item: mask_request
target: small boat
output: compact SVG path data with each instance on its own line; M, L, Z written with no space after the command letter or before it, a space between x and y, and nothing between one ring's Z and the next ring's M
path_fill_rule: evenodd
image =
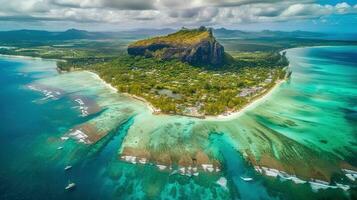
M242 180L247 181L252 181L253 179L254 178L246 177L240 177Z
M68 170L72 168L73 167L69 165L65 167L64 170Z
M56 149L61 150L64 148L61 146Z
M65 190L70 190L74 188L75 188L76 184L74 183L69 182L69 183L65 188Z

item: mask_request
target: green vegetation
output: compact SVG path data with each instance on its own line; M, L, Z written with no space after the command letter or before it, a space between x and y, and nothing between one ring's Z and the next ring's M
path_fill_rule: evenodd
M283 67L287 65L287 61L284 56L276 53L267 53L255 55L255 53L245 54L246 58L241 61L235 60L230 64L225 66L220 69L211 69L196 67L190 65L176 60L164 61L153 58L136 57L124 55L111 61L107 62L99 63L84 67L83 69L92 70L99 74L106 82L110 83L121 92L127 93L145 98L148 101L155 107L160 109L163 113L180 114L193 116L214 115L221 114L225 112L239 109L253 98L267 90L274 85L275 81L285 75ZM74 67L69 63L62 63L57 66L65 70ZM75 67L82 67L79 64Z
M172 44L178 46L195 44L199 42L204 39L209 39L210 37L210 30L204 27L200 27L199 29L186 29L184 28L174 33L170 34L166 36L154 37L148 39L140 40L137 41L132 44L129 45L132 46L144 46L149 45L155 43L159 43L159 44L163 43L168 44Z
M26 42L18 41L17 43L9 42L0 42L0 54L11 55L18 55L36 57L46 58L51 59L60 59L64 60L77 59L103 58L116 57L123 52L126 48L128 43L126 40L114 41L93 41L85 40L63 41L53 41L31 42ZM1 46L5 46L7 48L2 48Z

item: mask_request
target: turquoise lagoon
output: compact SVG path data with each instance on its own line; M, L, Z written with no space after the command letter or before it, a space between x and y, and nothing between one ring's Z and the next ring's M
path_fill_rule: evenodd
M352 181L357 164L357 47L334 47L295 48L287 51L293 73L291 78L272 91L269 96L236 118L221 120L205 120L178 116L154 115L144 103L115 92L92 73L83 71L59 74L56 70L55 61L18 57L0 57L0 105L2 116L0 123L0 199L351 199L356 198L356 182ZM199 168L195 174L187 165L194 167L190 160L198 151L208 156L208 162L219 162L212 171ZM123 158L122 154L126 148L142 153L147 160L131 157ZM64 191L69 180L78 185L73 191ZM76 130L87 133L89 138L82 137ZM66 165L73 165L72 169L64 171ZM168 165L161 170L156 164ZM342 171L347 168L354 171Z

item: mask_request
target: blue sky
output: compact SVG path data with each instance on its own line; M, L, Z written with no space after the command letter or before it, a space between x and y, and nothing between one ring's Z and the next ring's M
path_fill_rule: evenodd
M25 0L0 0L0 30L29 29L62 30L73 28L100 31L110 31L144 28L166 28L193 27L202 25L214 27L223 27L233 29L256 30L270 29L275 30L301 30L327 32L357 32L357 0L286 0L282 1L276 0Z

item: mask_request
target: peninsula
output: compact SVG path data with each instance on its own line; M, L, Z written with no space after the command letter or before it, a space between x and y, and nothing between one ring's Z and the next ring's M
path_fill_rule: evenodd
M184 28L173 34L136 41L128 46L128 55L121 55L110 61L97 63L84 66L71 62L59 62L58 67L62 70L70 70L81 68L95 72L104 80L109 83L120 92L128 94L138 99L150 103L155 113L176 114L203 118L207 116L224 115L239 110L274 86L278 81L286 76L285 67L289 64L284 54L277 52L253 53L233 55L224 52L224 48L213 36L211 29L201 27L197 29L188 29Z

